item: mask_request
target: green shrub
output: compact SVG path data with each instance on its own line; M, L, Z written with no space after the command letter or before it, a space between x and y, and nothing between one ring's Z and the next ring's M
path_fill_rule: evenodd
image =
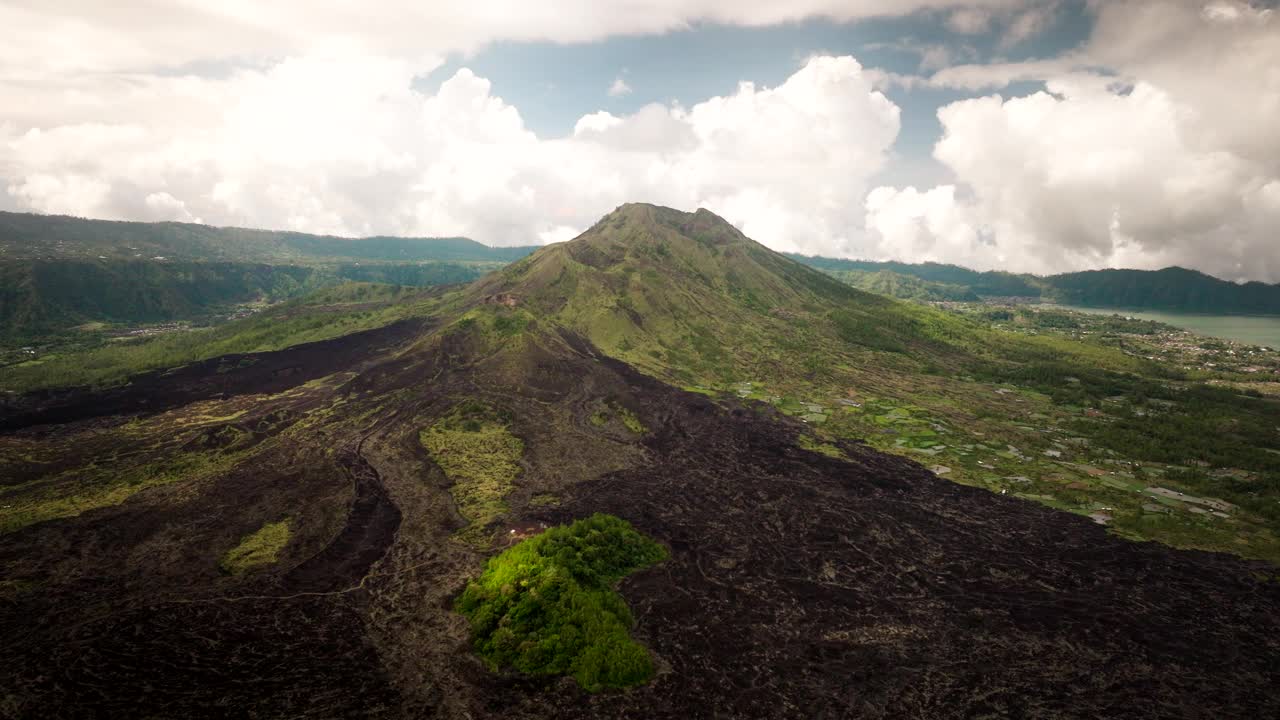
M636 415L626 408L619 405L615 407L624 425L630 432L641 435L645 434L649 431Z
M470 583L455 603L455 609L470 620L474 647L492 668L511 668L532 676L570 675L589 692L644 683L654 673L648 651L628 636L633 619L622 597L611 588L629 573L661 561L668 555L663 547L634 530L628 522L609 515L596 514L567 526L556 527L522 542L491 559L479 579Z

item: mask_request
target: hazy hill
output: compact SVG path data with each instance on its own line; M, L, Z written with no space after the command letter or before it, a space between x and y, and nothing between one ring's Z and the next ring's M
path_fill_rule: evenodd
M533 248L492 248L464 238L407 238L377 237L353 239L295 233L212 227L198 224L119 222L0 212L0 342L25 343L90 322L134 324L199 319L238 303L287 299L317 288L348 281L378 282L414 286L467 282L530 252Z
M1157 271L1119 270L1100 270L1056 275L1045 278L1046 289L1043 295L1046 299L1065 304L1140 309L1145 308L1216 314L1280 314L1280 284L1273 285L1257 282L1238 284L1221 280L1197 271L1172 267Z
M220 307L256 299L273 300L296 295L320 286L316 271L301 267L283 268L257 264L225 263L162 263L151 261L60 261L41 260L26 262L0 262L0 339L34 338L88 322L159 322L194 317Z
M1096 307L1163 310L1217 314L1280 314L1280 284L1253 282L1238 284L1219 279L1197 271L1174 267L1153 271L1108 269L1045 276L1021 275L994 271L980 272L953 265L926 263L875 262L814 257L791 254L793 258L837 276L843 273L856 273L846 277L852 284L869 289L867 276L861 273L890 272L948 286L949 292L940 292L935 286L932 293L913 287L881 281L881 292L906 299L960 299L935 296L967 291L981 297L1037 297L1047 302Z
M419 287L470 282L497 265L453 262L385 263L368 262L303 265L213 261L60 259L0 261L0 343L33 343L87 323L130 325L185 320L204 320L217 313L226 314L238 303L284 301L317 289L346 282L371 282Z
M900 273L885 269L877 271L849 270L827 270L828 274L854 287L867 291L902 299L926 301L976 301L980 299L976 292L967 286L925 280L915 276Z
M61 216L0 212L0 259L121 258L151 258L159 256L169 259L273 263L306 263L354 260L397 261L509 262L529 253L534 247L490 247L466 238L409 238L391 237L345 238L289 232L215 227L197 224L169 222L153 223L105 221Z
M935 283L965 288L980 296L1039 296L1040 292L1039 277L994 271L979 272L955 265L934 263L875 262L871 261L851 260L789 254L794 259L825 271L848 271L877 272L885 270Z

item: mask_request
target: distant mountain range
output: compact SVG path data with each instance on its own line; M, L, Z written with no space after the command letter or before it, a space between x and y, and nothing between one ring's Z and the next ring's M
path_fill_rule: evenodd
M859 289L901 299L931 301L980 301L980 296L967 286L926 280L913 275L883 269L875 271L869 270L830 270L824 271L843 282Z
M994 297L1023 297L1061 304L1141 310L1146 309L1198 313L1280 315L1280 286L1257 282L1238 284L1219 279L1197 271L1174 267L1155 271L1108 269L1043 276L992 271L980 272L950 264L859 261L789 254L792 258L828 273L856 287L907 299L942 300L969 300Z
M198 319L242 302L285 300L325 286L354 281L420 286L469 282L533 251L533 247L495 248L464 238L418 238L376 237L353 239L299 233L212 227L198 224L121 222L0 212L0 341L20 344L91 322L133 324Z
M152 223L107 221L60 216L0 212L0 260L29 259L155 259L276 263L327 263L345 261L409 262L509 262L531 253L536 247L492 247L461 237L404 238L380 236L354 239L294 232L215 227L199 224L170 222Z
M318 289L347 282L369 282L418 287L471 282L500 264L481 266L448 262L399 263L338 263L330 265L275 264L216 261L178 261L65 259L0 261L0 342L25 343L90 323L147 324L183 320L201 320L230 310L232 306L246 302L287 300Z
M0 343L22 344L89 323L135 324L197 319L223 312L239 303L290 299L318 288L353 281L422 286L469 282L530 254L537 247L492 247L461 237L409 238L381 236L355 239L290 232L213 227L199 224L121 222L29 214L0 212ZM1179 267L1159 271L1105 270L1049 276L976 271L953 265L861 261L790 255L795 259L857 289L898 298L929 301L972 301L992 297L1021 297L1072 305L1226 314L1280 314L1280 286L1260 283L1235 284Z

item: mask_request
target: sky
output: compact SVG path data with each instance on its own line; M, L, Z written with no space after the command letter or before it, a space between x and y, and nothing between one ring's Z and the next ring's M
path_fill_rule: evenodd
M1229 279L1280 282L1280 16L1274 1L1198 0L566 0L524 1L172 0L0 0L0 209L122 220L172 220L343 235L467 236L495 246L567 241L621 203L651 202L683 209L709 208L773 249L860 259L949 262L980 269L1052 273L1104 267L1190 267Z

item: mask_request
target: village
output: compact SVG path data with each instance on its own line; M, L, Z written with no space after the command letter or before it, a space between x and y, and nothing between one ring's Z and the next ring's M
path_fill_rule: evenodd
M1132 357L1169 364L1189 372L1204 373L1224 379L1280 381L1280 348L1204 336L1163 323L1116 314L1109 315L1081 312L1018 298L990 298L980 302L936 302L931 305L980 321L998 330L1029 335L1054 335L1116 347Z

